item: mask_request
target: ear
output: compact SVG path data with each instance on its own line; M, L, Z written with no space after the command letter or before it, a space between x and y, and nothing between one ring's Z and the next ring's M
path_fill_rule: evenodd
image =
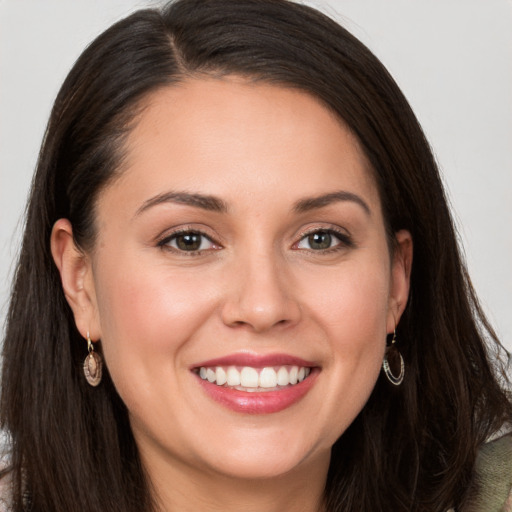
M78 330L85 339L89 332L91 340L98 340L101 336L98 319L96 297L90 258L75 244L71 223L66 219L59 219L53 226L51 237L51 250L54 261L60 273L62 285L65 297L73 312L76 325Z
M388 309L387 328L387 333L392 333L398 324L402 314L406 306L409 294L411 269L412 269L413 251L413 241L410 232L406 230L401 230L395 233L396 242L393 255L391 273L391 285Z

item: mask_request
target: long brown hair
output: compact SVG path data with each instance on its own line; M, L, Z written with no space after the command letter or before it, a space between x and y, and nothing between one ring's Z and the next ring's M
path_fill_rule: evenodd
M61 288L59 276L50 253L50 232L57 218L68 218L73 226L76 245L85 249L95 246L94 205L99 192L116 174L123 156L123 144L144 99L155 90L194 76L235 74L304 91L316 97L339 116L357 136L371 164L379 189L390 240L395 232L405 228L413 234L414 250L410 300L397 330L398 346L408 367L403 385L395 390L381 376L366 406L334 446L324 499L329 512L394 511L440 511L463 505L479 444L512 417L512 406L505 390L506 374L498 356L499 342L482 313L465 270L436 164L420 127L404 96L377 58L342 27L311 8L281 0L179 0L160 10L142 10L115 24L89 46L75 64L58 94L42 145L27 212L26 227L7 319L2 380L1 424L10 436L15 511L100 512L154 510L150 490L129 425L127 412L107 372L99 388L88 387L80 369L87 347L78 333Z

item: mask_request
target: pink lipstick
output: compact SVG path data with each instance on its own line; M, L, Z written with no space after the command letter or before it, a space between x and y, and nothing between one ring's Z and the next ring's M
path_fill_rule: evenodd
M209 397L224 406L236 412L251 414L267 414L281 411L291 406L301 400L313 386L320 371L319 366L311 361L307 361L301 358L284 354L257 355L244 353L231 355L202 362L191 367L191 371L197 376L198 382Z

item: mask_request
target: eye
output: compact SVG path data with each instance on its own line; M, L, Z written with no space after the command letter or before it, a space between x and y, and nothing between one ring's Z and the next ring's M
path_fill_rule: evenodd
M160 246L184 252L196 252L218 248L218 246L209 238L205 234L195 231L182 231L173 234L163 240L159 244Z
M335 230L325 229L320 229L309 233L302 237L300 241L296 244L296 248L317 251L323 251L335 248L339 246L351 246L352 244L348 236L344 234L333 231Z

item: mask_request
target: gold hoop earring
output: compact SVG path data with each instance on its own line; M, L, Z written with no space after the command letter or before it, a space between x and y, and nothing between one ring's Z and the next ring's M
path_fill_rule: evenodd
M96 352L94 351L94 347L92 342L90 338L89 332L87 332L87 336L88 354L84 360L83 369L85 377L88 383L93 387L98 386L101 381L102 377L102 368L103 364L101 356Z
M396 341L396 328L393 334L393 338L390 346L386 348L386 353L383 360L382 366L384 373L391 384L398 386L403 382L405 371L405 366L403 358L401 354L398 350L395 345ZM392 373L389 362L390 355L396 362L398 356L400 363L400 373L397 377Z

